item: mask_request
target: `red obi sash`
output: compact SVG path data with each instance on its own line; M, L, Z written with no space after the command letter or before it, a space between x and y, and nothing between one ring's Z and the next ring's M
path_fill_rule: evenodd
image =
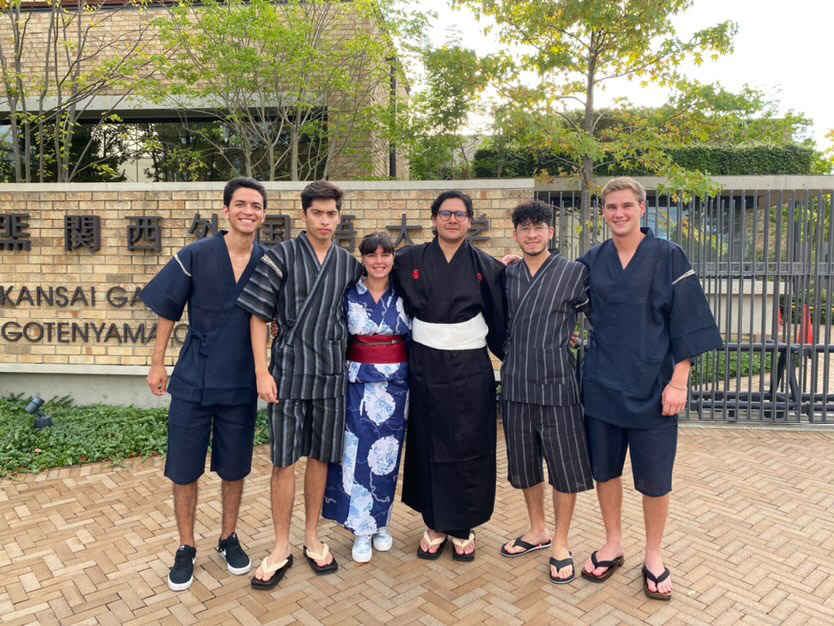
M359 363L375 363L382 364L403 363L408 361L406 344L404 336L398 335L354 335L349 338L347 353L347 360Z

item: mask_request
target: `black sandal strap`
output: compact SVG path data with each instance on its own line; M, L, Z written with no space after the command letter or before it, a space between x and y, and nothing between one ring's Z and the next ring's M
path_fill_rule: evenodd
M656 585L666 580L670 575L670 571L668 568L664 568L664 572L659 576L656 577L644 564L643 569L643 573L646 578L652 581Z
M602 561L597 561L597 553L595 550L591 555L591 559L595 569L600 567L609 568L621 565L620 559L623 557L621 556L614 560Z
M557 570L574 564L572 556L570 556L564 559L558 560L553 557L550 557L550 565L551 565L557 568Z

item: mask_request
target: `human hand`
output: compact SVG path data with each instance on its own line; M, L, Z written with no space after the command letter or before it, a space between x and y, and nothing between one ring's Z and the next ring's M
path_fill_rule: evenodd
M570 346L571 348L575 348L578 346L579 342L579 333L575 331L571 334L570 339Z
M278 403L276 382L272 375L267 371L257 372L256 375L257 392L259 398L269 403Z
M686 404L687 396L687 389L674 386L671 383L667 384L662 393L662 415L667 416L674 416L682 412Z
M514 254L508 254L501 259L501 263L506 266L516 262L521 261L522 257Z
M146 379L151 392L154 395L161 396L166 393L167 385L167 371L164 365L156 364L155 365L151 365L149 373Z
M279 328L278 323L275 319L270 322L270 332L271 336L273 339L277 337L279 333Z

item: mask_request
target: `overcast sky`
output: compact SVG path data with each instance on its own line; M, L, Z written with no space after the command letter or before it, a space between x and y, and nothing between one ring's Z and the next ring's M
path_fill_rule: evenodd
M686 74L703 82L718 82L728 89L737 89L747 83L768 93L780 102L782 112L790 109L803 113L813 121L812 136L820 148L826 147L825 133L834 128L834 0L695 0L693 8L677 18L678 32L682 38L701 28L729 19L737 22L738 32L734 40L735 52L715 62L707 61L700 67L692 67ZM485 53L497 44L481 36L481 27L468 12L451 11L446 0L423 0L420 6L436 11L439 16L433 32L433 41L439 45L446 40L446 30L451 26L462 33L462 45ZM665 102L665 93L658 88L641 89L635 84L624 81L619 87L635 104L655 106ZM599 105L606 106L606 94L600 92Z

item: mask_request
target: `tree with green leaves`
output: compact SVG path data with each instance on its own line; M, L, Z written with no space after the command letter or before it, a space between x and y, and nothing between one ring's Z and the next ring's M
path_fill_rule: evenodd
M147 67L148 23L141 20L128 32L114 27L114 21L128 11L143 11L145 0L137 0L113 6L81 0L73 2L50 0L37 7L22 0L9 0L0 7L5 17L0 24L0 98L9 127L5 148L11 157L9 178L17 182L30 182L86 180L114 180L120 178L119 159L105 149L116 142L124 146L126 139L114 125L120 121L114 112L143 82L153 78ZM120 93L103 105L96 103L97 97L114 92Z
M424 73L423 88L413 94L410 102L408 123L401 126L406 135L402 143L407 146L411 177L417 179L438 179L471 178L473 174L472 156L477 146L463 135L463 131L473 113L481 110L479 95L488 85L495 71L496 58L492 57L479 58L475 52L452 43L438 48L424 47L421 57Z
M294 180L327 177L334 159L361 159L371 137L383 134L388 119L392 68L399 72L392 40L398 23L382 19L390 1L356 0L347 4L325 0L204 0L183 0L169 7L168 15L156 21L160 38L178 52L155 59L166 79L152 96L156 99L176 103L177 110L223 122L243 162L229 164L247 175L272 180L282 178ZM223 144L216 147L227 155Z
M505 76L500 86L505 104L496 111L496 120L505 141L510 136L513 143L564 155L562 173L578 177L581 183L580 223L587 223L596 168L605 161L636 162L650 171L671 176L676 181L703 193L711 190L705 177L692 176L673 165L663 148L689 140L695 129L707 132L698 122L719 119L724 113L751 110L746 94L732 94L715 86L695 84L680 73L680 65L689 60L699 63L707 56L715 58L731 51L736 26L728 20L680 38L672 19L691 5L693 0L507 0L457 0L477 13L494 19L502 41L521 49L519 60ZM655 110L653 115L633 115L623 124L605 128L605 113L595 104L599 90L607 86L614 91L618 80L638 81L643 85L655 84L671 89L670 106ZM624 98L616 99L625 116L632 108ZM583 231L580 245L584 249L587 237ZM528 75L536 76L534 85L529 82Z

